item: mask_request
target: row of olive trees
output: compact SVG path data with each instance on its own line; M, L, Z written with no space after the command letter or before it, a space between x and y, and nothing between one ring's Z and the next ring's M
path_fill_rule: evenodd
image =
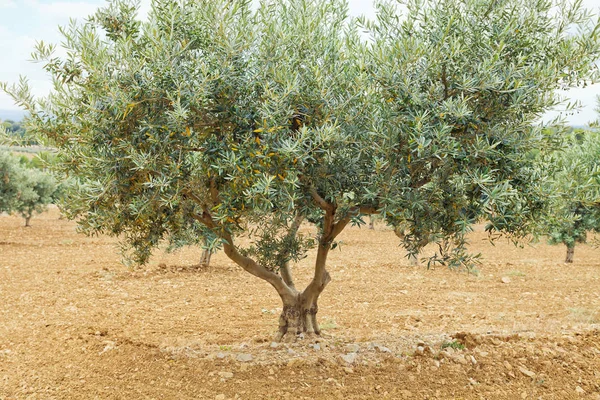
M12 155L6 151L0 151L0 212L15 213L20 214L25 220L25 226L30 227L30 221L34 214L44 211L47 205L55 201L58 195L60 187L55 178L49 173L34 167L27 159L21 159Z
M600 41L598 22L579 2L514 0L407 0L402 8L391 2L378 2L375 21L351 19L345 0L263 0L256 10L248 0L155 0L146 22L137 19L137 1L114 0L86 21L63 28L64 57L53 54L54 46L40 43L34 55L54 78L54 91L46 98L34 98L25 79L20 84L2 87L31 114L26 127L44 143L59 149L57 169L78 179L64 207L85 232L119 235L136 262L147 262L152 250L165 240L174 247L206 241L208 249L223 248L227 256L247 272L271 284L283 301L279 335L320 332L316 317L318 298L332 278L327 270L328 252L337 245L336 239L348 224L364 225L363 216L378 213L391 227L405 227L404 244L415 255L428 240L446 244L435 260L451 266L470 265L472 259L465 249L465 237L474 221L490 220L489 230L520 236L530 231L533 218L541 212L543 192L538 169L528 153L545 145L538 118L561 101L555 91L596 81ZM306 288L297 288L288 264L305 256L309 248L317 248L312 279ZM299 223L305 220L319 228L316 238L298 234Z

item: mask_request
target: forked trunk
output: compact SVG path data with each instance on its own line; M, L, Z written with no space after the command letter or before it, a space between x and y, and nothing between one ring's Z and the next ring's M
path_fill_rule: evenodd
M295 340L298 335L305 333L309 335L321 333L316 317L318 310L317 302L320 295L331 280L331 276L326 269L326 262L333 239L341 232L348 222L350 218L334 223L334 217L335 209L327 207L324 219L323 235L321 236L317 250L317 254L313 279L303 292L299 293L294 289L295 295L290 297L281 297L283 301L283 310L280 316L279 329L276 340L280 341L284 338L287 340Z
M573 263L574 251L574 245L572 246L567 246L567 252L566 256L565 263Z
M283 301L283 310L279 318L279 331L275 340L279 341L284 338L289 341L295 340L299 335L304 334L309 336L313 334L320 335L321 329L317 320L317 312L319 311L318 300L325 287L331 280L329 275L326 271L326 275L322 285L317 288L312 287L309 285L304 292L297 294L293 299L287 299Z
M284 305L283 310L279 319L279 329L276 340L280 341L285 338L288 341L294 341L299 336L305 334L308 336L315 334L319 335L321 332L316 317L318 310L317 300L312 300L307 299L300 293L295 299L295 301Z
M203 213L192 215L196 220L217 232L223 240L223 248L226 256L249 273L267 282L276 289L283 303L283 309L279 321L279 328L276 340L288 339L295 340L301 333L312 334L317 334L321 333L316 317L318 310L317 302L320 295L331 280L330 276L326 269L326 262L328 254L336 237L351 220L351 216L347 215L335 222L336 206L326 201L318 194L314 188L310 188L310 193L314 200L324 211L322 230L318 246L313 278L304 291L300 292L295 288L287 261L280 265L279 271L273 271L258 263L238 250L230 233L226 230L220 229L213 219L207 206L192 193L187 193L190 197L204 208ZM295 236L303 219L302 215L297 215L290 229L289 238ZM357 208L355 213L372 214L372 208L365 209ZM215 188L211 186L211 193L216 204L218 198L218 193Z

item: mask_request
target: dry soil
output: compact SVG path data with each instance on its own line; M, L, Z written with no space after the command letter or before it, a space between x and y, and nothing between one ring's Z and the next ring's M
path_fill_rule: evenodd
M196 267L201 251L191 247L173 254L158 252L146 268L133 270L121 265L115 240L107 237L86 237L76 233L75 223L60 219L56 208L32 219L32 228L24 228L22 218L0 215L0 399L289 399L600 399L600 250L584 245L577 247L574 265L563 265L564 248L540 244L518 248L503 240L491 246L480 226L471 236L471 251L481 252L484 259L477 275L436 267L410 266L392 231L380 225L374 230L350 228L341 234L342 246L330 254L329 267L333 280L320 299L319 319L325 333L319 338L306 338L295 343L272 343L281 305L273 288L241 270L220 253L215 255L209 268ZM300 282L308 283L311 255L293 269Z

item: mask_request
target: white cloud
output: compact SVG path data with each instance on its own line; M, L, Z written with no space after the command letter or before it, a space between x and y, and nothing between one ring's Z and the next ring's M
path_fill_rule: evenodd
M46 18L66 20L70 18L85 18L94 13L105 2L96 0L94 1L80 1L76 2L62 1L55 1L48 3L37 0L26 0L25 3L33 10L39 13Z
M0 0L0 9L5 8L16 8L16 2L12 0Z

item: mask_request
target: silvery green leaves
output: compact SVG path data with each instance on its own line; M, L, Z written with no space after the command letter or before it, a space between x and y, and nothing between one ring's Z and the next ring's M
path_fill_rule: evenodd
M489 230L508 232L520 237L531 230L531 221L541 210L543 192L536 181L535 168L528 153L543 146L544 137L537 123L540 116L558 101L556 90L597 80L595 62L599 52L597 20L578 4L571 6L549 2L503 1L409 1L403 2L380 2L378 20L364 23L372 40L364 44L364 50L371 62L367 70L371 72L381 91L377 140L373 142L380 159L390 160L390 166L372 182L371 192L379 191L381 209L391 224L409 223L411 235L406 235L408 249L416 251L417 244L452 237L460 243L472 224L479 220L489 220ZM566 61L574 53L578 61ZM574 24L581 28L573 35Z
M600 153L600 135L597 130L590 130L574 129L563 138L562 147L546 152L540 153L537 159L537 167L545 176L543 189L546 196L544 201L545 211L538 223L538 234L547 236L550 242L554 244L561 243L572 249L576 243L586 243L589 231L600 231L600 182L598 170L598 157Z
M48 98L34 99L25 82L8 89L32 114L28 128L60 151L60 170L79 178L67 203L86 231L120 235L133 250L135 261L146 262L152 249L166 239L174 248L187 243L207 243L211 249L249 231L253 237L245 252L271 268L301 256L314 243L309 240L288 240L298 214L323 229L325 211L314 198L327 202L334 222L362 224L361 212L381 212L391 225L408 224L407 245L412 252L428 241L451 242L458 247L443 251L459 264L466 264L464 235L474 221L488 219L492 229L523 235L540 204L539 184L532 184L532 150L541 147L545 137L537 124L538 117L559 101L554 90L595 81L599 41L595 21L583 10L556 2L457 0L432 1L380 2L376 21L352 21L345 1L290 0L261 2L257 9L246 0L154 1L147 21L138 21L135 1L114 0L88 20L62 28L66 57L56 56L51 45L39 44L33 59L43 62L54 80L54 90Z

